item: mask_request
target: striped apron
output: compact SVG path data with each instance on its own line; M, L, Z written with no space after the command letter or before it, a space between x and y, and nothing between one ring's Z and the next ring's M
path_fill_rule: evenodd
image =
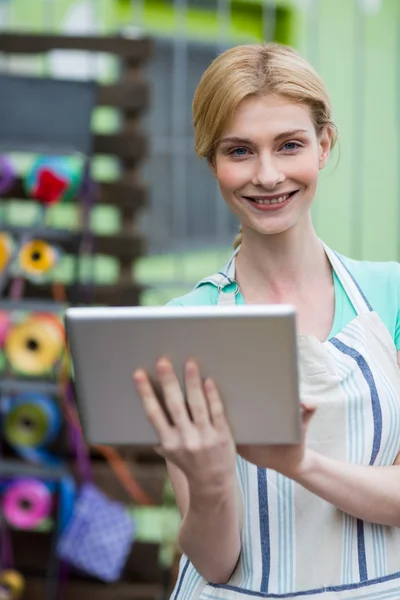
M210 584L198 574L186 556L182 556L179 574L171 600L248 600L256 598L289 598L305 600L400 600L400 529L361 521L344 513L291 480L272 470L259 468L237 456L237 473L244 504L244 518L241 555L236 569L227 584ZM326 253L336 274L358 315L339 333L323 343L308 335L298 335L300 394L303 401L317 403L318 409L310 423L306 444L320 453L339 460L361 465L387 466L393 464L400 449L400 376L395 345L389 331L372 308L340 256L325 246ZM223 271L198 283L210 282L219 288L218 304L234 304L238 288L235 279L235 253Z

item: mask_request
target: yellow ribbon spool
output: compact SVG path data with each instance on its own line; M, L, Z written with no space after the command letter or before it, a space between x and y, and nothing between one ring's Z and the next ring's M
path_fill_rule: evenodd
M12 327L7 336L5 342L5 350L7 358L14 370L22 374L33 376L38 376L48 373L56 364L60 358L65 347L65 338L63 329L61 323L52 317L44 315L36 315L30 317L26 320Z
M0 232L0 272L4 270L7 266L12 256L13 243L10 235L4 232Z
M24 244L19 253L19 265L23 272L32 276L39 276L44 275L50 271L56 264L58 255L55 249L46 242L39 239L35 239Z
M1 592L3 591L5 592L4 597L10 600L18 600L20 599L25 589L25 582L23 576L18 572L14 570L5 570L0 573L0 599L2 599Z

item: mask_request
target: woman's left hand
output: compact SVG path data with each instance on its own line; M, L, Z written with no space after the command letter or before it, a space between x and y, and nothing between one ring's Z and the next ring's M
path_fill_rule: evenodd
M309 423L316 410L316 406L308 405L301 403L302 413L302 440L300 444L288 445L238 445L237 450L238 454L248 461L262 468L272 469L286 476L291 478L301 470L306 453L306 447L305 442Z

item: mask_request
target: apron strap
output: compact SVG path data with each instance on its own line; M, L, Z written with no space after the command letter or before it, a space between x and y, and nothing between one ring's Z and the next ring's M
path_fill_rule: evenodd
M321 241L332 267L350 300L357 314L358 315L369 312L373 310L358 284L346 266L339 254L329 248L325 243ZM236 297L240 290L239 285L235 280L235 259L240 248L239 246L233 254L223 269L219 272L202 280L195 286L196 288L205 283L210 283L214 285L218 288L218 300L217 304L226 306L235 305L236 301ZM224 291L226 287L233 288Z
M205 283L210 283L217 287L219 292L217 304L227 306L235 305L236 301L236 296L240 290L238 283L234 280L235 272L235 259L240 247L238 247L232 255L227 263L221 271L200 281L195 287L195 289ZM233 287L228 291L222 291L227 287Z
M371 306L357 282L346 266L343 260L338 253L332 250L322 242L326 253L331 265L350 300L357 314L358 315L369 312L373 310Z

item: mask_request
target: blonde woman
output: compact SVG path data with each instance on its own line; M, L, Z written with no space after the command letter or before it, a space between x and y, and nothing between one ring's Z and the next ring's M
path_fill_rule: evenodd
M337 255L315 235L310 212L317 188L319 171L324 168L337 138L329 100L323 83L310 65L291 49L276 44L239 46L220 55L204 73L194 96L193 111L197 154L207 159L225 201L241 222L241 234L235 242L236 251L226 267L218 274L201 281L192 292L172 302L177 305L198 305L223 303L293 303L297 309L297 316L304 440L298 447L235 447L218 392L218 381L204 380L193 358L187 361L184 392L167 357L159 359L157 370L172 424L164 417L145 371L139 370L133 375L149 419L160 437L160 452L165 456L182 518L179 539L183 554L173 600L281 598L332 600L379 600L400 599L400 377L397 358L400 347L400 271L398 263L361 262ZM243 399L251 411L251 397Z

